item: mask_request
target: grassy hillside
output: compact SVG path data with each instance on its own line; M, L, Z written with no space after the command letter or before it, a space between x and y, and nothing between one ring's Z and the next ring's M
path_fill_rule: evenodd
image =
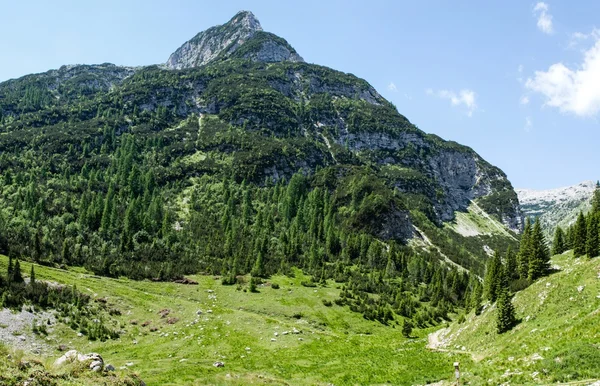
M552 262L557 272L536 282L528 288L516 294L513 300L520 323L511 331L501 335L496 334L496 305L486 307L480 316L469 315L465 323L453 325L449 328L440 331L430 337L430 344L437 345L440 349L463 351L476 361L471 367L465 367L464 378L472 384L498 384L506 382L513 384L547 384L559 382L572 382L578 380L594 380L600 378L600 347L598 343L600 336L599 316L600 312L600 259L574 258L571 252L553 257Z
M122 312L113 318L122 330L121 339L104 342L91 342L65 325L58 324L45 341L53 349L47 357L40 358L47 369L54 374L50 364L61 354L56 348L60 344L85 352L99 352L106 362L113 364L121 376L136 373L149 385L262 384L324 385L367 384L422 384L452 377L452 363L458 355L425 350L427 330L416 331L414 339L403 339L400 329L365 320L358 314L336 305L326 306L322 300L332 301L340 295L335 283L330 282L324 287L307 288L299 284L307 278L297 271L295 278L277 276L258 288L259 293L246 292L247 286L224 286L212 276L192 276L200 285L188 285L102 278L84 273L36 266L37 279L78 286L78 290L97 298L107 299L108 304ZM107 379L85 373L76 383L101 384ZM0 255L0 271L6 270L7 259ZM22 272L29 272L31 265L22 262ZM225 368L214 368L215 361L225 362ZM170 311L168 317L162 318L159 312L166 309ZM72 384L70 380L59 379L58 384ZM178 318L174 324L167 324L168 318ZM274 289L270 283L279 283L280 289Z

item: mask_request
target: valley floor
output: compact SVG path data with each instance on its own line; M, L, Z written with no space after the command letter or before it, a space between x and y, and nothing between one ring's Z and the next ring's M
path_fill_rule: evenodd
M402 337L400 326L389 327L363 319L361 315L336 305L326 306L322 300L333 301L339 294L338 284L331 282L325 287L308 288L299 284L306 279L299 270L294 278L278 276L258 288L260 293L252 293L236 286L224 286L213 276L191 276L200 284L192 285L102 278L79 271L68 271L36 266L37 279L77 286L78 290L105 301L122 313L114 318L123 332L118 340L91 342L67 326L60 323L55 325L47 338L37 338L39 346L50 347L43 360L47 369L63 353L56 350L60 344L84 352L98 352L123 375L135 373L149 385L243 385L252 384L303 385L333 385L378 384L396 385L423 384L450 380L453 375L453 362L459 360L467 367L471 360L459 353L427 350L427 331L416 331L414 340ZM34 340L30 331L16 331L15 336L22 335ZM6 270L7 258L0 257L0 269ZM102 384L102 379L92 377L89 384ZM31 265L22 262L22 272L29 272ZM223 362L225 367L214 367L214 362ZM271 283L279 283L280 289L273 289ZM23 324L22 330L31 330L31 326Z

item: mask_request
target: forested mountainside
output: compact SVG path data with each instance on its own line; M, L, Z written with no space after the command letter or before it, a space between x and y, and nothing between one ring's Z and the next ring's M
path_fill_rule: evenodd
M30 259L46 265L78 265L100 275L171 281L189 273L205 272L222 275L224 284L234 284L239 274L251 273L255 282L277 272L290 274L292 267L300 267L313 276L308 285L330 278L345 283L344 302L367 317L387 323L396 314L416 319L419 326L438 321L455 307L462 307L478 282L473 274L483 276L488 250L514 246L523 224L516 193L503 172L485 161L469 148L421 131L362 78L305 62L284 39L263 31L251 12L240 12L226 24L202 32L177 50L164 65L130 68L110 64L71 66L0 83L0 251L12 257ZM478 221L496 221L502 232L461 233L444 224L476 207Z

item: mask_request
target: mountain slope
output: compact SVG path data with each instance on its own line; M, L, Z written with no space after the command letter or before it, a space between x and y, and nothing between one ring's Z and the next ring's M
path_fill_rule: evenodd
M501 335L496 334L496 305L486 307L480 316L470 314L463 324L454 323L450 328L439 331L430 337L430 344L437 349L462 352L475 359L475 363L463 367L463 380L476 384L484 383L497 384L508 382L512 384L545 384L586 380L579 384L590 384L600 378L600 370L597 365L600 360L600 351L596 343L600 332L597 321L600 303L600 281L598 277L600 270L600 259L574 258L571 252L553 257L552 263L557 272L534 283L529 287L517 293L513 300L520 323L510 331Z
M559 225L564 228L572 224L576 219L580 211L587 212L591 207L591 201L596 185L593 181L585 181L577 185L555 189L545 190L516 189L524 215L534 218L539 217L542 226L547 238L551 236L556 226Z
M0 83L0 252L57 267L81 266L97 275L161 281L182 280L185 275L201 272L219 277L224 285L236 285L239 276L250 274L255 282L299 268L310 276L307 286L333 279L345 286L340 302L369 320L385 324L411 317L420 328L438 324L463 305L472 287L471 275L482 276L490 251L515 247L522 220L516 193L503 172L485 161L472 149L420 131L366 81L355 76L281 55L263 55L275 45L293 51L284 40L260 30L258 20L244 11L224 25L207 30L189 42L184 61L174 60L172 68L149 66L132 69L110 65L70 67ZM447 224L467 219L479 223L477 232L468 233Z

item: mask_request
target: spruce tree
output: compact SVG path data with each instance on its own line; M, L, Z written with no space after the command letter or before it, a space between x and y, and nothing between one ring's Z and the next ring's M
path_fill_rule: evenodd
M485 278L484 283L484 294L486 299L493 303L497 299L501 276L502 265L498 253L494 252L494 253L487 265Z
M600 241L599 239L598 218L599 214L593 212L588 215L588 219L586 241L586 253L589 258L597 257L599 253L599 245Z
M595 189L592 198L592 208L591 212L594 213L600 213L600 181L597 181Z
M499 295L497 305L497 332L500 334L510 330L515 324L516 320L514 307L511 301L511 297L507 288L502 288Z
M537 219L534 225L530 241L530 252L528 276L529 280L534 280L546 274L549 268L549 264L550 258L546 244L545 238L541 229L540 220Z
M518 265L515 253L513 252L511 247L510 246L507 248L506 257L506 264L509 282L511 280L517 279L519 275L518 274Z
M577 220L574 227L573 242L573 246L574 256L577 257L583 256L586 252L586 240L587 236L586 221L584 216L582 212L580 212Z
M472 281L472 289L469 301L469 308L474 310L476 315L479 315L481 311L481 303L483 290L481 284L477 278L473 278Z
M557 255L561 254L567 250L565 236L563 230L560 226L557 226L555 231L554 238L552 245L552 255Z
M33 287L36 283L36 280L34 268L34 267L33 263L31 266L30 277L30 283Z
M253 277L263 277L264 275L264 266L263 255L262 251L259 251L253 267L251 273Z
M404 319L402 330L402 335L406 338L410 338L413 328L413 323L408 319Z
M566 232L564 232L565 250L573 249L574 241L573 243L574 237L574 226L569 226L566 230Z
M18 259L17 259L15 263L14 268L12 272L12 276L11 281L13 283L20 283L24 282L24 280L21 273L20 267L20 263Z
M12 280L13 276L13 271L14 269L12 257L9 256L9 261L7 271L7 281L9 284Z
M532 229L531 224L529 217L527 217L525 221L524 231L521 236L518 255L517 256L518 266L518 270L520 278L523 279L528 277L529 264L530 250L530 241Z

